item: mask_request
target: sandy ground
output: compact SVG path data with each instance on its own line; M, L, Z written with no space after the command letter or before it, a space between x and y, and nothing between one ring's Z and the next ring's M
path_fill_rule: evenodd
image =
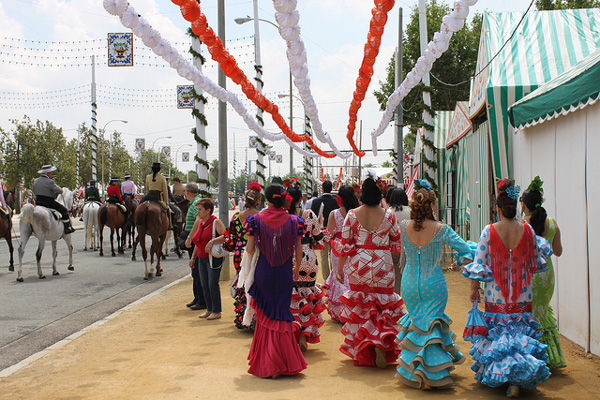
M504 390L488 388L476 382L469 367L471 360L452 371L456 384L451 390L424 392L403 386L394 378L395 368L390 365L386 370L353 366L352 361L338 351L343 338L340 332L341 325L326 318L322 331L321 343L311 346L305 354L309 367L300 375L275 379L259 379L247 373L247 356L251 339L251 333L238 331L233 324L233 307L227 283L221 282L224 311L222 320L208 321L197 318L200 312L188 310L184 305L190 300L191 280L185 280L119 313L104 324L87 332L0 381L0 399L212 399L233 398L256 399L307 399L311 397L329 399L412 399L431 398L482 399L505 398ZM563 338L563 345L568 367L556 373L536 390L522 391L522 398L563 399L597 399L600 392L600 362L598 357L589 356L579 347ZM446 311L454 320L453 328L460 338L467 316L469 283L458 272L446 272L451 297ZM459 343L466 353L470 345L459 338Z

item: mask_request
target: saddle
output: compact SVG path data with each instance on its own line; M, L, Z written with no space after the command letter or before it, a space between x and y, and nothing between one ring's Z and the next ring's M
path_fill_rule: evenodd
M154 202L160 205L163 210L169 214L173 213L172 212L172 211L168 205L167 205L162 201L157 201L147 200L143 203L147 203Z

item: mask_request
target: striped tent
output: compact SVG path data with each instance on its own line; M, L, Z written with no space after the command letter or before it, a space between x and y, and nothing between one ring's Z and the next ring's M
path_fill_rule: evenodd
M440 219L445 221L445 216L444 211L447 207L446 203L447 193L446 165L450 162L449 158L450 152L446 150L446 138L451 125L453 115L454 111L436 111L433 121L434 130L433 133L433 142L436 149L436 159L437 165L436 182L438 186L439 198Z
M488 129L492 154L493 175L497 178L515 176L512 170L512 139L513 129L509 123L507 111L511 105L541 85L556 77L600 47L600 9L577 9L573 10L531 11L525 15L521 12L492 13L484 11L477 66L471 89L470 118L473 119L485 112L487 116Z

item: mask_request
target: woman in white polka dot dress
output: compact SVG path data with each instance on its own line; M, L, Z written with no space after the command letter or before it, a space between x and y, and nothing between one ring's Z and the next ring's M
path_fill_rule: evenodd
M546 259L553 253L549 244L544 238L537 237L531 227L516 220L516 208L519 188L514 186L514 181L503 179L498 186L497 210L501 220L484 228L475 255L474 262L464 267L463 276L472 279L471 301L480 300L479 281L484 282L484 296L485 310L483 316L487 326L487 332L481 332L481 337L474 340L470 353L475 361L471 368L476 373L475 378L482 383L491 387L498 387L508 384L507 396L517 398L520 388L535 389L536 385L548 379L550 373L546 363L547 357L545 345L538 341L542 334L539 329L540 325L532 313L532 275L546 270Z

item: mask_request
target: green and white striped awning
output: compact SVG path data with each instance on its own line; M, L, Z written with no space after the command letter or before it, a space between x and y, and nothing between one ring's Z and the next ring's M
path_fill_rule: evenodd
M512 155L512 138L513 128L509 123L508 108L516 102L540 86L556 77L595 51L600 47L600 9L578 9L574 10L531 11L523 18L523 12L503 13L484 13L483 17L478 60L476 71L484 70L474 78L471 91L470 113L472 119L485 105L489 124L494 173L497 178L514 176L511 169ZM506 41L506 46L500 51Z
M433 135L433 140L434 146L438 149L445 149L446 139L448 132L450 128L454 111L436 111L433 121L434 130Z
M600 51L596 51L559 76L540 87L514 104L509 110L509 117L512 125L517 128L528 127L585 107L596 102L600 95Z

